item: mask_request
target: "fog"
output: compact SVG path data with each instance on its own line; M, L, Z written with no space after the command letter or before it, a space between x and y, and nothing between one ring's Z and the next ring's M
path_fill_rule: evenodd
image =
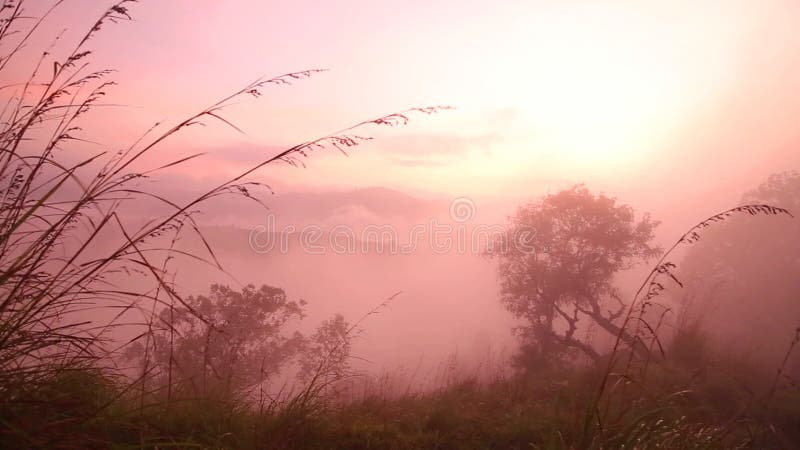
M800 101L787 93L797 88L800 42L781 17L777 4L748 18L746 4L736 4L726 20L712 26L722 33L742 32L741 36L699 47L690 58L672 61L676 79L682 82L683 107L663 100L662 110L677 116L652 116L659 125L644 138L616 133L607 143L595 127L615 127L599 118L616 111L602 105L588 120L577 114L565 118L568 135L587 133L590 141L575 142L553 135L520 103L512 102L498 89L500 103L480 101L452 90L422 97L412 94L399 103L450 99L467 108L412 120L407 129L374 130L375 140L341 154L333 149L315 151L301 162L307 167L269 166L250 177L269 186L254 193L268 208L237 198L210 200L196 219L223 270L188 258L173 262L177 287L185 295L204 294L213 282L235 286L267 284L285 289L289 297L309 301L307 327L339 312L353 321L399 291L389 306L364 322L355 351L375 371L414 365L422 357L434 365L455 352L469 360L489 351L513 354L516 343L511 329L520 323L499 302L497 264L470 242L467 249L433 249L428 236L402 252L362 247L359 237L364 227L389 227L396 242L408 243L415 225L430 229L433 221L470 230L477 226L505 226L519 206L579 183L631 205L638 215L649 213L660 222L654 241L666 247L697 221L738 204L742 193L757 186L771 174L797 168L800 137L796 123ZM313 137L331 123L367 118L376 110L353 101L348 109L329 105L325 79L313 94L326 105L309 116L307 87L296 85L271 93L284 107L249 105L232 109L229 118L249 130L242 138L224 131L224 123L202 131L190 130L165 144L164 150L137 163L143 167L201 151L206 153L192 166L180 165L142 183L145 188L180 205L285 147L278 142ZM139 43L129 50L147 63L150 80L125 78L115 95L123 101L115 137L95 126L104 142L120 146L166 112L179 115L212 101L215 93L236 88L234 81L248 78L207 67L181 89L179 76L164 76L163 57L152 47L143 54ZM183 8L142 5L136 23L122 25L126 31L143 36L151 32L167 40L164 48L194 39L204 42L189 24L210 20L200 7L179 22L182 35L164 35L157 29ZM305 226L322 232L354 230L347 238L357 249L331 249L330 234L324 234L312 252L295 242L286 249L253 249L252 238L262 231L301 235ZM156 201L138 200L126 205L126 218L140 224L170 208ZM45 29L52 32L60 21L72 32L82 24L85 5L73 5L47 20ZM644 263L616 275L618 288L630 298L650 268ZM97 47L97 63L127 66L130 56L121 59L107 50L123 30L111 27L108 39ZM587 80L593 88L617 90L624 108L638 108L639 103L623 95L625 88L599 76ZM749 329L730 325L736 318L709 312L714 330L740 328L740 339L750 340ZM307 124L288 133L249 117L274 112L277 123L301 122ZM467 199L472 210L466 223L452 222L450 206L459 199ZM580 42L603 29L577 32L566 22L552 35L568 35ZM375 87L382 109L398 105L391 88ZM675 27L661 23L665 31L679 38L693 37L694 25ZM192 253L207 252L200 239L186 237L182 249ZM126 100L156 79L155 95L138 96L135 102L125 105ZM714 86L692 110L687 109L694 90ZM791 288L793 276L770 269L774 282ZM708 61L708 80L693 57L705 54L719 57ZM645 57L629 64L649 70L658 65ZM609 18L581 18L590 26L607 26ZM670 295L679 298L700 296L690 287ZM370 77L364 72L343 71L353 82ZM467 16L453 20L449 26L458 29L471 21ZM100 125L107 114L91 113L86 120ZM759 296L734 302L742 312ZM288 48L304 49L313 38L288 44ZM370 67L382 71L389 62L378 58ZM194 64L192 53L177 55L184 64ZM545 16L562 17L565 11L539 10ZM243 53L253 43L245 38L236 44ZM761 327L773 328L774 320L765 313ZM322 110L332 111L333 120L316 118ZM601 51L613 58L623 57L600 44ZM243 59L238 72L245 73L253 62ZM216 47L205 47L209 55L222 58ZM311 57L303 58L285 58L288 66ZM329 51L338 53L345 43L334 43ZM483 122L469 132L457 127ZM81 149L76 153L63 156L78 162ZM573 48L578 59L583 55L580 44ZM572 79L574 90L586 82ZM432 9L424 22L440 14ZM511 13L498 9L498 20ZM445 30L425 32L438 37ZM761 260L754 267L772 267ZM590 96L586 102L606 101ZM692 254L702 254L702 243ZM265 139L265 130L277 130ZM643 32L632 26L631 35ZM556 49L569 56L571 49Z
M308 301L307 320L300 328L310 333L315 325L338 312L353 322L391 297L387 305L361 323L354 344L355 366L365 374L392 373L399 377L410 370L436 377L444 360L455 357L466 373L483 362L501 360L492 370L512 370L510 359L518 345L512 329L524 322L503 308L499 300L497 262L486 256L487 235L475 235L475 227L488 226L492 237L505 228L517 205L506 198L482 203L463 198L448 199L445 195L416 196L386 188L317 189L284 186L275 193L263 193L268 209L245 199L211 202L201 216L202 232L223 270L209 263L178 256L173 263L176 285L186 295L204 294L213 282L236 286L265 284L284 288L289 297ZM797 323L796 278L797 250L794 245L797 226L792 218L738 217L705 231L693 247L677 251L673 257L682 285L668 285L662 301L670 308L664 339L670 339L677 329L697 323L718 348L734 348L763 367L772 367L782 358ZM666 248L688 229L708 216L743 202L743 193L731 193L728 199L719 194L662 212L644 209L661 222L654 240ZM615 284L626 298L632 298L653 264L641 263L617 274ZM778 198L754 198L792 210L799 194L791 183ZM210 255L198 237L189 234L177 247L193 254ZM470 208L468 222L453 220L453 209L462 201ZM590 335L601 348L609 346L612 337L597 331ZM131 217L155 210L133 208ZM176 197L191 197L193 192L183 189ZM416 225L426 230L417 236L413 230ZM720 244L730 252L720 256ZM442 226L437 237L430 231Z
M174 400L198 400L274 418L302 404L305 419L356 417L330 408L376 397L409 400L462 398L464 404L486 406L461 392L534 402L520 416L554 405L588 411L582 430L563 433L581 413L559 413L555 429L563 448L620 448L645 442L639 436L623 443L624 420L640 400L676 408L674 417L654 415L653 430L673 419L722 435L731 423L748 423L729 435L769 435L784 446L799 442L795 401L800 370L800 117L800 6L794 0L654 3L582 2L403 2L222 2L181 0L168 2L54 2L6 2L0 27L0 112L0 397L27 399L17 388L53 378L41 398L66 390L55 366L81 360L118 394L105 404L139 404L141 448L155 421L141 419L148 400L170 417ZM547 446L540 430L516 440L452 444L457 448ZM452 437L423 405L424 431ZM5 29L30 19L30 34ZM616 408L621 419L608 425L600 418ZM651 445L668 449L676 440Z

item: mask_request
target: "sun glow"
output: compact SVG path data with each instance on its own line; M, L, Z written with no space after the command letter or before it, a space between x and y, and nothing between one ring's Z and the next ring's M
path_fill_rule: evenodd
M676 117L685 110L687 95L685 63L655 30L632 30L622 22L623 18L615 17L606 21L598 19L595 27L579 27L561 22L533 31L526 31L510 41L506 54L515 56L506 58L493 68L497 79L493 95L511 104L525 116L526 133L529 137L526 152L554 154L556 160L572 165L615 166L641 159L655 146Z
M552 147L571 159L581 159L590 162L602 162L608 159L628 159L635 156L635 152L648 143L661 125L659 121L664 119L673 107L672 103L674 87L669 79L660 76L660 72L644 65L622 65L613 59L606 58L600 53L587 50L560 60L559 67L539 73L539 79L525 95L526 107L532 116L536 141Z

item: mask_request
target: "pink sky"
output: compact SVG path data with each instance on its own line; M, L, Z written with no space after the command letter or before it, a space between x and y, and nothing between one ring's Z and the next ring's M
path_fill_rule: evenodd
M432 116L416 116L407 128L363 130L377 139L352 150L348 158L333 149L313 153L304 169L278 165L266 168L255 177L274 186L279 196L271 202L282 219L326 224L392 220L399 226L446 214L450 198L475 198L481 220L500 220L521 202L581 181L663 221L657 240L670 242L697 220L727 208L773 172L800 168L800 3L796 0L525 2L415 1L398 2L370 1L291 2L183 0L145 0L131 8L135 21L106 26L94 41L93 67L118 69L109 102L123 106L97 109L83 123L87 137L99 144L77 146L91 152L125 147L158 120L171 126L257 78L312 68L331 69L290 86L268 88L261 99L246 98L223 113L247 133L240 134L221 124L190 128L164 144L144 162L147 168L203 150L208 155L161 176L157 186L179 202L289 146L367 119L411 107L446 104L458 108ZM244 281L285 285L291 294L325 305L320 313L342 310L353 318L398 289L407 293L392 315L378 317L376 343L406 344L403 330L414 329L421 349L438 338L440 318L465 304L473 308L453 322L460 331L451 341L461 342L489 321L498 335L510 328L500 318L493 265L477 258L460 260L358 259L351 267L338 260L297 260L274 269L247 250L245 239L227 243L233 270ZM111 2L70 0L45 25L51 37L67 27L59 50L64 51ZM208 206L204 219L250 227L263 221L263 212L233 201ZM192 292L204 289L211 276L197 276L183 266ZM40 51L49 41L31 42L31 51ZM30 68L20 65L10 72L18 76ZM31 1L31 13L47 2ZM297 266L314 272L317 278L297 271Z
M484 198L524 199L580 180L632 202L667 207L697 195L723 205L772 172L797 167L800 105L800 35L794 31L800 17L800 5L796 1L642 2L498 2L431 1L387 2L292 2L177 0L140 2L132 7L135 21L106 27L95 41L94 64L119 70L111 101L125 105L94 115L97 124L114 114L118 121L91 129L92 138L112 147L126 144L157 120L173 123L260 76L317 67L331 70L289 87L269 88L260 100L247 99L227 110L227 117L246 131L246 136L220 125L191 129L162 148L158 158L168 159L198 151L209 152L203 161L180 170L183 176L204 179L233 174L282 147L373 117L414 106L445 104L459 108L433 117L418 117L406 128L370 132L379 139L353 150L347 159L335 151L319 152L307 160L308 168L269 167L258 176L277 185L331 187L384 186L408 192ZM48 22L53 31L68 27L65 43L85 28L109 2L72 1Z

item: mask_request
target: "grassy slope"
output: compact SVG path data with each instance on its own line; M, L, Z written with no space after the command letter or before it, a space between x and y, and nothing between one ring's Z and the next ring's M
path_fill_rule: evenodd
M372 395L344 405L296 404L279 412L260 414L238 402L227 402L222 399L172 403L168 409L162 404L141 408L137 396L125 396L97 417L91 411L116 395L105 378L81 373L54 382L40 405L28 405L26 410L7 411L3 419L13 419L18 434L8 429L2 434L1 448L21 448L39 446L45 448L199 448L420 449L641 448L800 448L800 393L796 390L780 391L772 400L750 393L738 381L724 375L722 371L701 373L674 368L653 370L646 389L620 383L601 413L604 422L603 429L590 428L588 439L581 441L585 408L597 384L598 374L587 370L571 369L512 378L483 385L467 380L437 392L388 398L384 395Z

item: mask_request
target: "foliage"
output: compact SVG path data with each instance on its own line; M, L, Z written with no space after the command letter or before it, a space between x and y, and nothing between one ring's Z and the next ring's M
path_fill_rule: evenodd
M503 379L483 384L463 374L461 381L426 394L416 393L394 396L378 391L338 408L327 408L299 417L286 409L263 413L248 408L226 409L218 402L194 403L176 403L169 409L148 408L142 415L132 416L116 410L109 411L97 421L76 427L75 439L69 444L92 443L97 447L157 447L249 449L271 448L336 449L479 449L492 448L515 449L566 449L666 448L673 449L794 448L800 440L793 428L800 418L798 393L787 393L777 400L775 410L759 420L738 416L728 408L747 394L721 377L711 377L691 390L675 391L675 384L692 373L658 369L643 392L617 392L619 396L608 412L610 420L602 430L595 430L589 437L587 445L581 446L580 414L585 404L591 397L594 383L601 374L593 369L572 367L565 370ZM145 434L130 432L142 428L142 422L149 424Z
M65 2L55 0L40 18L29 15L26 0L6 0L0 4L0 102L0 254L0 396L4 412L42 401L30 387L58 384L64 373L100 366L110 370L117 344L109 336L122 325L143 325L148 343L159 328L159 310L180 310L182 322L191 328L189 315L212 327L195 307L204 305L183 297L175 283L170 263L179 254L224 270L195 219L206 203L227 196L241 196L264 206L257 193L269 187L249 178L260 169L281 162L297 165L313 151L332 147L343 152L371 138L359 132L369 126L395 126L407 123L412 114L432 114L448 107L419 107L366 120L336 132L290 146L185 202L150 193L144 184L172 166L192 164L198 153L148 167L146 158L171 137L189 127L215 122L241 131L223 116L228 106L247 97L258 98L270 87L288 85L323 72L317 69L297 71L273 77L261 77L228 96L171 125L156 124L133 143L122 148L98 149L80 127L87 112L114 105L101 102L114 86L111 70L92 70L90 46L108 24L130 20L133 0L122 0L110 6L70 48L58 38L27 66L22 56L32 53L45 37L40 32L45 19ZM43 426L10 416L0 422L0 434L12 434L21 439L13 447L25 446L25 437ZM154 202L169 208L166 213L132 221L125 209L137 202ZM205 245L205 252L187 254L176 249L175 244L185 233L194 233ZM128 311L144 311L144 324L124 324ZM142 372L140 408L144 408L145 384L152 371ZM81 421L87 421L115 403L101 404ZM120 279L133 278L133 287L121 286ZM87 316L108 318L100 321L86 320ZM114 127L111 115L106 126Z
M342 315L338 314L331 319L324 321L306 343L300 362L300 368L299 379L309 382L315 375L323 374L334 379L341 379L347 375L349 368L349 358L351 350L351 326L347 323Z
M786 344L800 323L800 286L794 274L800 273L800 241L796 237L800 232L800 222L787 217L763 223L748 215L740 220L727 222L707 231L700 242L688 251L681 265L686 294L681 300L681 320L700 321L716 346L735 346L771 371L783 355ZM800 175L796 172L785 172L771 176L757 188L743 194L742 203L767 202L794 212L800 208ZM794 377L800 375L800 359L794 358L791 362Z
M638 398L649 391L648 369L661 366L658 356L664 356L664 349L659 334L665 315L671 312L669 306L659 302L658 298L667 288L670 281L681 288L685 285L676 274L677 265L669 260L679 248L690 248L703 238L707 229L726 222L734 216L776 216L793 217L786 208L760 203L741 205L721 212L697 223L677 239L659 259L645 278L629 304L599 384L586 409L580 447L588 447L591 443L592 436L605 433L609 425L609 412L613 404L633 391L637 393L617 417L616 422L629 419L632 413L636 414L634 407ZM776 380L780 375L800 336L799 327L778 369ZM652 324L646 313L654 309L661 310L655 316L658 320ZM744 405L733 420L739 420L752 405ZM679 390L670 395L682 395L685 390ZM702 335L696 334L689 339L702 339ZM698 322L685 322L693 326Z
M583 317L615 336L620 330L615 321L623 315L626 306L614 284L615 275L655 256L660 250L650 242L657 223L647 215L637 221L632 208L604 195L595 195L583 186L579 185L520 207L505 238L507 245L497 246L504 250L492 253L499 259L499 269L501 301L508 310L527 323L520 329L525 344L546 358L576 349L595 359L599 358L598 351L578 336L580 322ZM517 237L524 228L535 230L535 236L527 242L516 242Z
M302 350L304 338L298 331L288 332L287 325L302 318L304 302L289 301L282 289L264 285L257 289L252 285L245 286L240 292L223 285L213 284L209 296L186 297L187 307L179 305L162 309L158 320L164 326L151 332L151 352L139 341L128 349L128 356L139 360L143 371L157 374L164 386L174 381L191 397L201 397L212 391L224 396L245 390L278 374L285 364Z

